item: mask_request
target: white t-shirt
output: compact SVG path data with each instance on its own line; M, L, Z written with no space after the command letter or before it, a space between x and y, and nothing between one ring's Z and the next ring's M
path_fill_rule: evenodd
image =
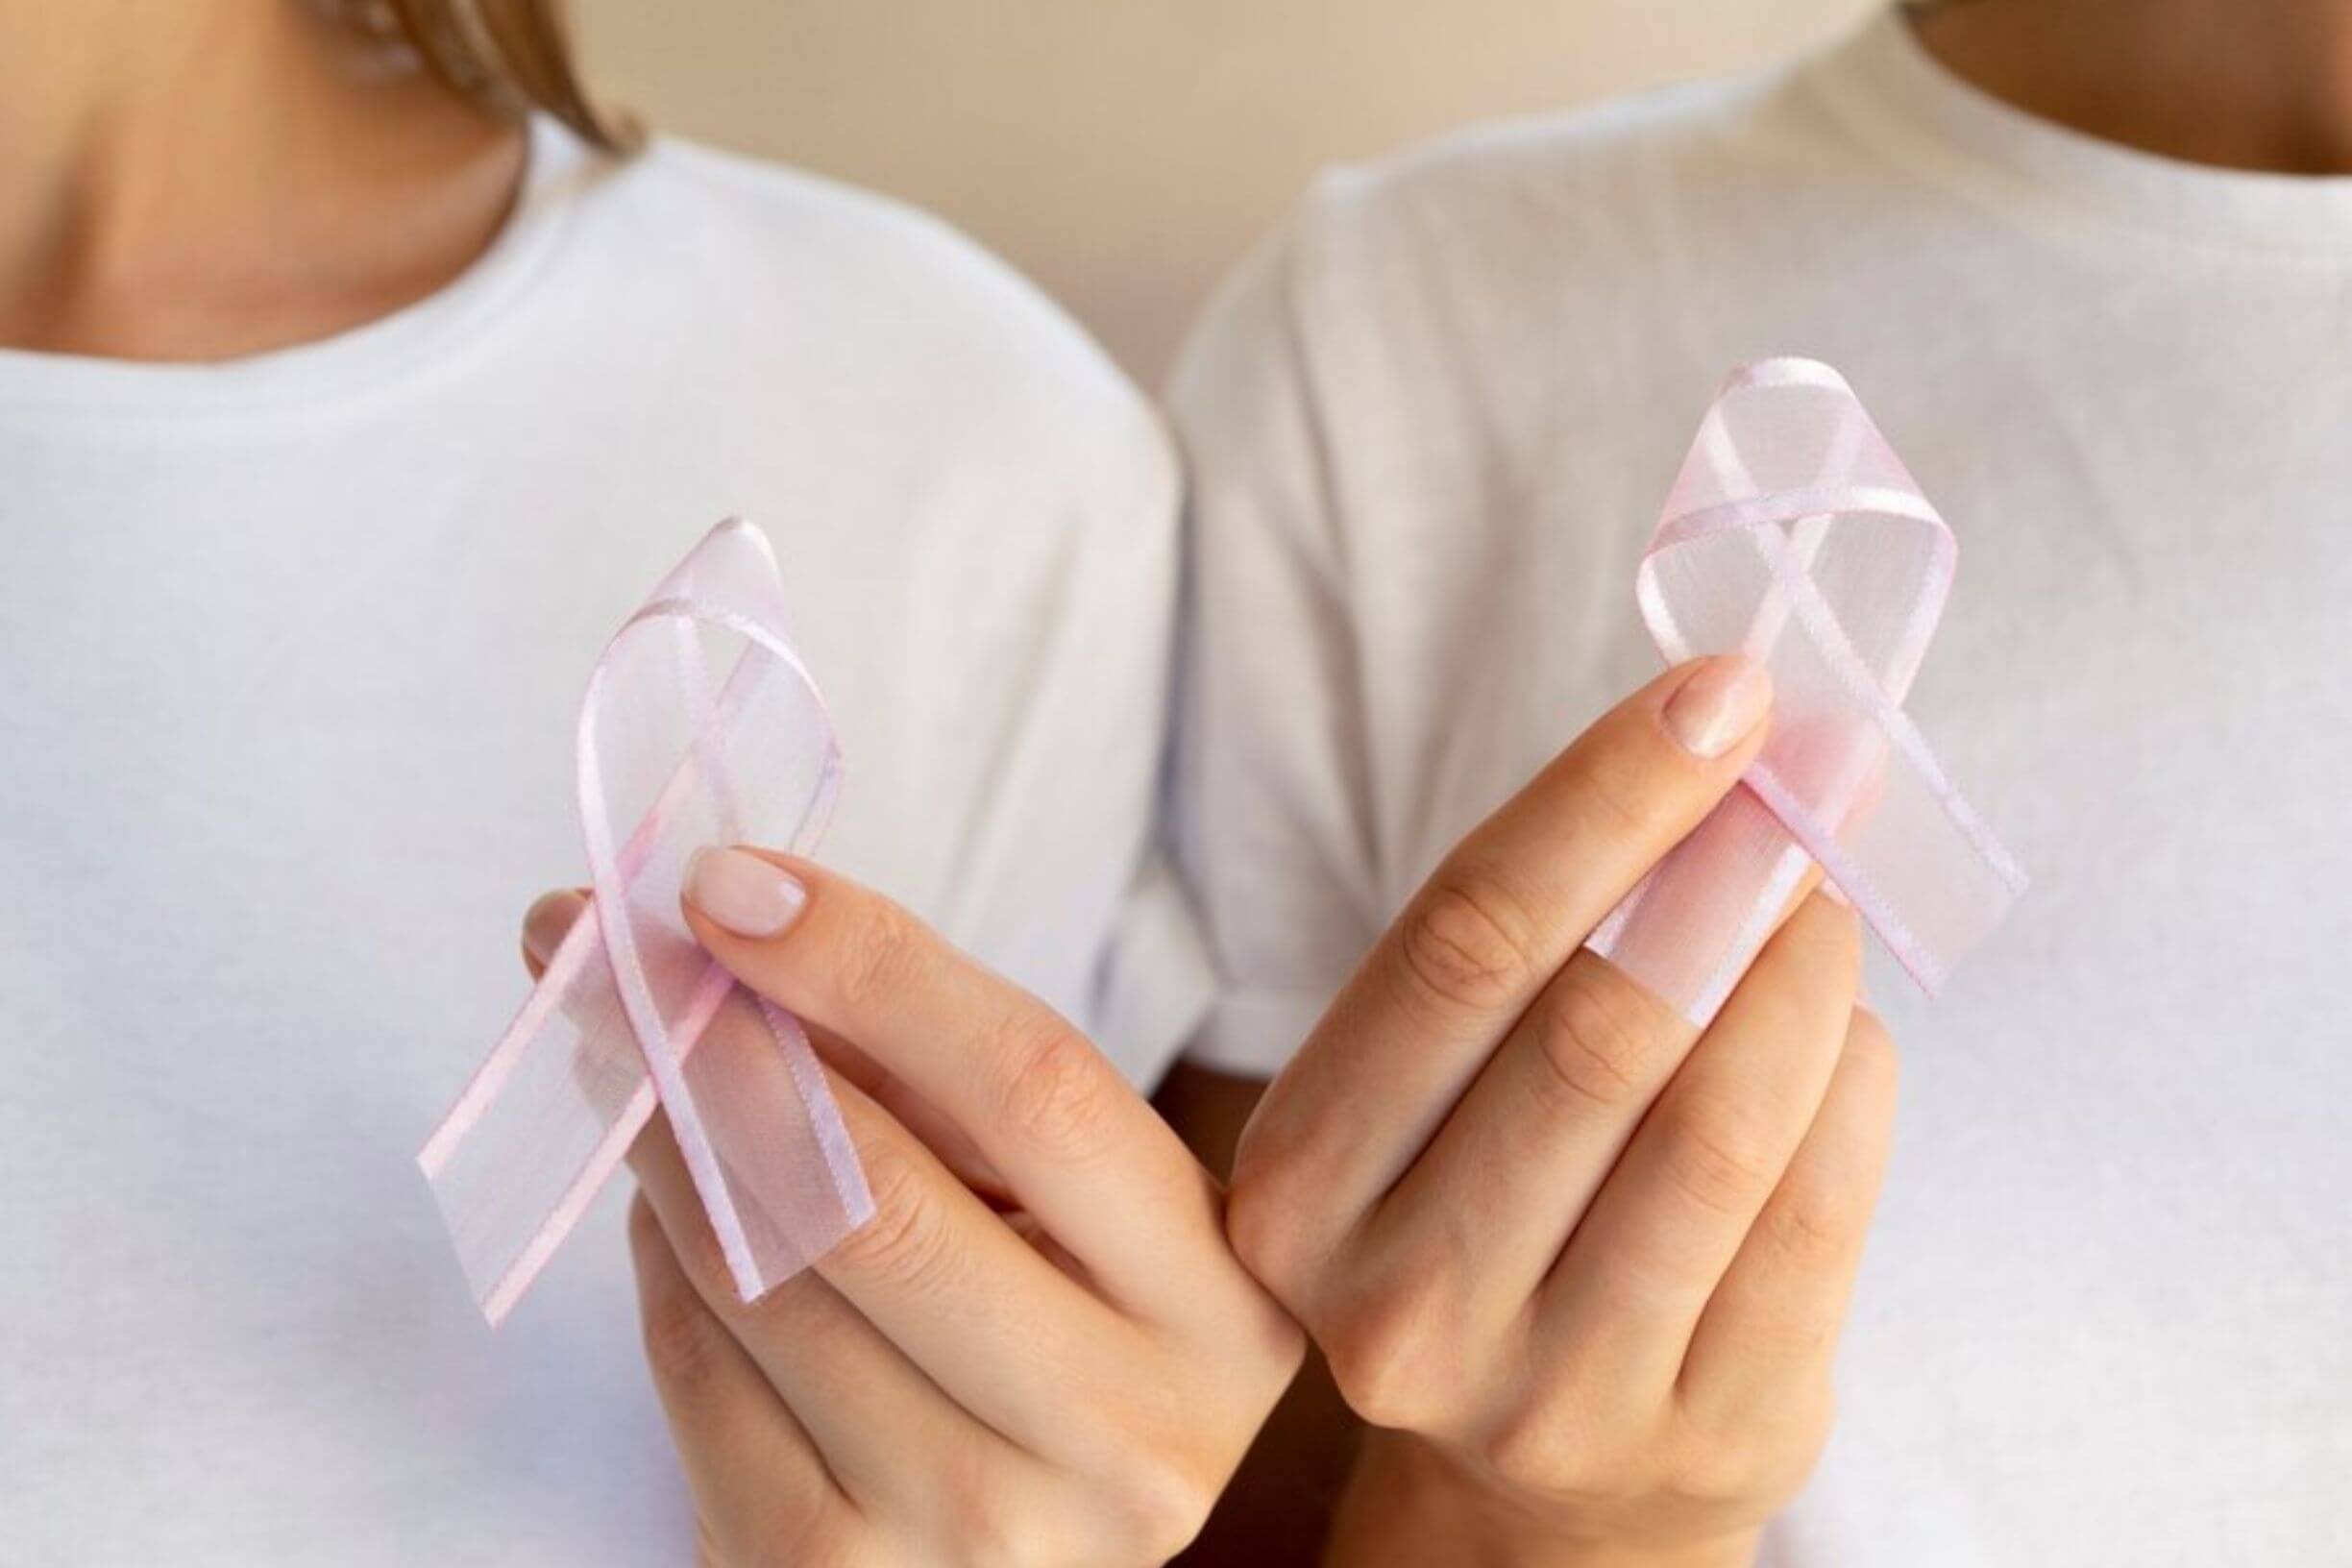
M1959 534L1960 579L1909 706L1952 773L2036 876L2011 921L1930 1007L1885 963L1871 987L1907 1054L1898 1152L1843 1355L1841 1424L1810 1487L1773 1533L1766 1563L1815 1568L2352 1562L2352 1038L2342 982L2352 929L2352 183L2194 169L2093 141L2023 115L1952 77L1889 14L1825 55L1764 76L1473 133L1378 168L1337 173L1219 298L1173 383L1196 501L1198 600L1179 775L1182 844L1231 985L1197 1049L1244 1071L1277 1066L1358 954L1449 845L1607 704L1657 668L1631 594L1636 558L1718 378L1734 363L1783 353L1840 366Z
M1155 1077L1206 998L1180 900L1145 877L1173 612L1177 478L1158 423L1092 344L1011 273L932 221L817 180L672 144L613 166L537 126L527 197L491 252L447 291L349 335L211 369L0 354L0 1561L15 1564L629 1564L687 1560L689 1510L644 1372L615 1188L497 1336L473 1307L413 1154L524 995L517 922L537 891L581 881L571 728L592 657L663 570L723 515L750 516L776 543L800 642L839 718L848 771L827 861L896 896L1103 1035L1139 1082Z

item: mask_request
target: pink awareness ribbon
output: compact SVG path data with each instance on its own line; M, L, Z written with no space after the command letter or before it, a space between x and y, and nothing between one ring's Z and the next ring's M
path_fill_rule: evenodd
M1769 936L1810 863L1817 863L1924 992L1933 996L1958 960L1997 926L2027 878L1950 782L1902 707L1949 593L1957 551L1951 533L1836 370L1806 358L1771 358L1733 372L1706 413L1636 574L1643 621L1669 664L1708 653L1744 652L1769 668L1776 697L1768 744L1729 796L1617 906L1588 943L1701 1026L1711 1019Z
M822 831L838 790L840 752L822 698L788 637L780 576L767 538L750 525L730 519L705 536L617 631L593 668L576 726L578 806L593 896L517 1015L419 1155L478 1303L493 1326L502 1321L565 1239L659 1103L667 1116L741 1295L749 1301L796 1272L871 1215L871 1198L821 1066L796 1019L741 988L694 940L677 908L685 860L703 844L758 843L807 852Z

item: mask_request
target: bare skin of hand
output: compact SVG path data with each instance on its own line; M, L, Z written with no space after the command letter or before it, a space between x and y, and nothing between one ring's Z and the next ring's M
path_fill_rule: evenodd
M1855 1005L1860 940L1852 912L1818 892L1801 896L1704 1033L1581 944L1609 908L1727 792L1763 742L1769 695L1744 661L1710 660L1674 670L1608 714L1458 846L1413 898L1259 1105L1236 1154L1228 1217L1236 1251L1312 1335L1349 1405L1372 1428L1328 1547L1332 1563L1737 1564L1752 1558L1757 1531L1807 1474L1831 1421L1831 1360L1890 1141L1897 1059L1880 1024Z
M876 1215L804 1272L749 1305L740 1301L666 1120L656 1115L628 1156L640 1185L629 1226L649 1360L697 1505L702 1562L854 1568L963 1563L1115 1566L1164 1562L1191 1538L1301 1359L1303 1336L1229 1251L1218 1186L1087 1039L1040 1001L982 968L887 900L805 862L762 850L707 851L689 879L685 915L700 941L747 986L803 1019L816 1042L876 1201ZM543 898L526 920L526 953L544 957L583 906L576 893Z

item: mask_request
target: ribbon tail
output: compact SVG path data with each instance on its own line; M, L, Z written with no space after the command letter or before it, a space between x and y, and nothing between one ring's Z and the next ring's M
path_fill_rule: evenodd
M493 1327L502 1322L580 1220L655 1109L656 1097L618 1002L602 949L598 911L592 902L564 940L526 1002L418 1157L478 1305Z
M749 1300L796 1272L871 1215L870 1197L818 1057L796 1019L746 992L694 941L678 908L679 882L690 852L707 843L766 842L805 853L822 830L839 782L838 752L822 699L784 633L779 576L763 535L733 521L713 530L617 633L592 674L578 729L580 813L595 895L524 1006L419 1157L486 1317L502 1320L574 1228L658 1105L665 1111L742 1295Z

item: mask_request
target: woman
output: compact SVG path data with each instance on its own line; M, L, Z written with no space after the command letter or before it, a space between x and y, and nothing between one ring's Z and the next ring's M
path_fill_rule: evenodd
M1736 1262L1704 1248L1663 1304L1653 1272L1595 1264L1628 1208L1607 1196L1657 1119L1686 1112L1703 1049L1677 1064L1633 1012L1585 1009L1550 1036L1555 1077L1528 1080L1523 1127L1553 1098L1583 1131L1524 1144L1550 1181L1449 1156L1440 1122L1486 1115L1508 1059L1437 1073L1393 1041L1350 1046L1343 995L1260 1114L1234 1179L1234 1237L1324 1348L1371 1433L1342 1507L1335 1562L1498 1562L1732 1564L1760 1559L1788 1565L2333 1562L2352 1552L2338 1496L2351 1455L2351 1092L2334 956L2352 927L2352 837L2340 824L2352 725L2340 512L2352 481L2352 403L2339 347L2352 328L2351 9L2338 0L1972 0L1876 17L1826 52L1753 78L1469 134L1377 168L1334 174L1211 309L1171 391L1195 491L1199 614L1181 786L1187 852L1232 989L1198 1045L1234 1073L1272 1073L1443 847L1652 656L1630 592L1637 553L1711 386L1737 362L1804 353L1842 368L1959 534L1965 565L1911 711L2038 878L2008 928L1930 1011L1896 977L1872 987L1908 1050L1900 1150L1843 1360L1837 1434L1794 1506L1827 1418L1827 1346L1887 1114L1882 1084L1858 1103L1807 1047L1752 1062L1743 1106L1678 1175L1702 1206L1753 1221ZM1448 941L1519 998L1529 920L1482 921L1475 898ZM1767 1218L1793 1188L1823 1205L1792 1225ZM1310 1129L1355 1106L1345 1148Z
M510 935L523 894L580 875L570 757L571 718L600 642L686 545L727 513L765 524L784 564L799 638L837 712L850 772L827 863L886 892L1095 1032L1131 1079L1154 1077L1202 996L1183 916L1144 870L1173 580L1175 475L1152 416L1090 342L1006 270L930 220L815 179L663 141L637 149L578 92L550 7L514 0L322 10L282 0L211 0L141 8L0 4L0 511L12 573L0 624L0 992L11 1008L0 1234L0 1557L12 1562L663 1562L682 1555L690 1508L642 1365L617 1202L578 1237L502 1337L484 1333L410 1156L518 1001ZM1292 1362L1296 1336L1226 1256L1202 1182L1174 1143L1132 1139L1120 1165L1177 1185L1163 1242L1199 1256L1183 1346L1122 1374L1188 1389L1186 1486L1213 1490ZM1138 1513L1162 1533L1191 1495L1166 1485ZM1112 1512L1158 1476L1096 1485Z

